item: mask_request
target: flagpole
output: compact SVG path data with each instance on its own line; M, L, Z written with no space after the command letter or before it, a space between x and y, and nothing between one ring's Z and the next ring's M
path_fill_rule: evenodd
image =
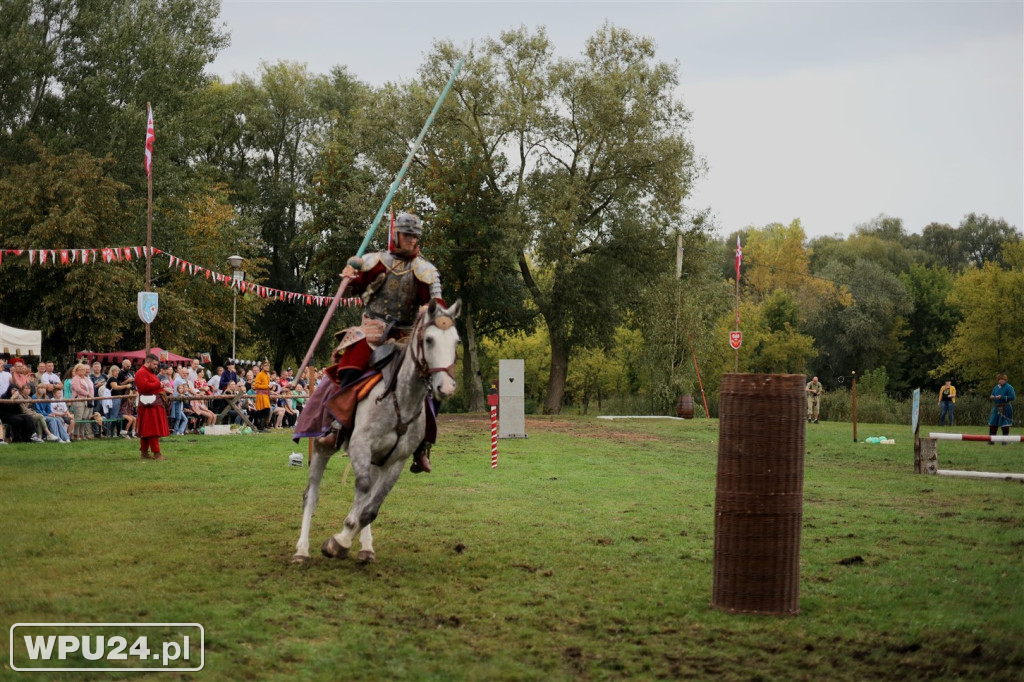
M736 330L738 333L740 330L739 299L739 291L740 271L742 256L741 244L739 235L737 235L736 266L735 289L735 308ZM738 374L738 353L739 345L734 345L734 372Z
M153 194L152 173L152 157L150 157L149 170L147 174L147 231L146 254L146 292L151 291L151 264L152 242L152 198ZM150 323L146 322L146 354L149 355L151 348L151 334ZM147 123L151 114L151 103L147 101Z
M739 329L739 279L738 275L736 279L735 296L735 310L736 314L737 330ZM734 372L738 373L738 348L736 348L734 352Z

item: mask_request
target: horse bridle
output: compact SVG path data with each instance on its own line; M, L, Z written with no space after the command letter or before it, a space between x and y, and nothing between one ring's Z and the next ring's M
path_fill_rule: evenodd
M453 382L456 381L454 373L458 360L458 351L457 346L454 361L450 366L432 368L426 363L424 346L426 329L431 326L436 326L436 320L431 320L430 322L420 325L414 333L416 351L413 355L414 366L416 367L418 374L425 382L429 384L430 376L432 374L444 372L451 378Z

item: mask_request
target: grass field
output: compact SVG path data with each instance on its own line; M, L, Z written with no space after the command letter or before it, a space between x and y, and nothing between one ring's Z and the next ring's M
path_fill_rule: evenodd
M194 674L158 673L154 679L410 680L713 679L718 680L1021 679L1024 674L1024 484L915 475L909 427L859 425L858 436L886 435L897 445L854 444L850 424L807 425L799 616L737 616L710 609L718 422L604 421L591 418L528 418L528 440L500 441L499 469L490 469L489 423L485 418L443 415L432 475L403 475L374 526L378 563L365 565L316 557L308 568L291 566L306 470L287 466L293 445L286 435L165 438L166 462L140 462L135 441L8 445L0 450L0 618L5 631L22 622L199 622L206 631L205 668ZM939 445L939 467L1024 472L1024 447L944 442ZM340 528L353 492L340 484L347 460L338 458L327 471L311 539L313 547ZM44 674L10 670L8 637L3 637L3 679L47 679ZM145 674L92 672L59 679L139 679Z

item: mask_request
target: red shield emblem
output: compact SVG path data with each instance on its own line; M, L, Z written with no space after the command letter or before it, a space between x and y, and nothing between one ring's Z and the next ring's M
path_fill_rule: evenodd
M734 350L738 350L742 343L742 331L732 331L729 335L729 341L730 345Z

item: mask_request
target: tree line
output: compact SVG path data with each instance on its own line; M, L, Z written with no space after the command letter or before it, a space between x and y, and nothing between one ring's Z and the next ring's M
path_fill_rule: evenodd
M243 255L248 280L285 290L332 296L345 260L356 251L422 123L459 59L467 60L392 206L420 212L426 220L425 250L443 274L446 299L463 298L463 400L467 409L483 409L485 383L494 377L497 357L527 357L531 396L549 413L616 393L643 396L647 409L668 410L678 394L697 391L695 358L709 391L733 364L726 333L732 328L734 233L721 238L708 212L689 209L687 198L706 167L688 137L689 113L678 96L678 66L661 61L651 40L609 24L599 28L576 57L558 57L544 29L515 28L465 47L438 40L411 79L373 88L341 66L319 75L300 64L276 61L225 84L204 71L229 38L217 25L219 3L209 0L6 0L0 14L0 248L88 248L145 243L146 180L141 163L147 101L155 114L153 246L227 274L227 256ZM899 219L881 216L848 236L807 239L800 221L741 229L745 255L741 281L742 371L809 372L829 383L849 372L886 368L893 392L949 376L974 384L1020 367L1024 292L1020 232L1004 221L972 213L957 227L935 224L909 234ZM145 287L141 265L99 263L87 268L31 267L20 258L0 265L3 322L44 330L47 353L142 347L145 329L134 314L135 293ZM231 352L231 291L173 271L154 268L154 287L162 298L152 337L162 347L223 357ZM244 295L238 305L239 356L269 357L278 367L303 356L324 311ZM332 321L335 330L354 323L356 313L344 310ZM324 343L316 360L326 362L331 349ZM371 248L382 248L386 236L381 229Z

